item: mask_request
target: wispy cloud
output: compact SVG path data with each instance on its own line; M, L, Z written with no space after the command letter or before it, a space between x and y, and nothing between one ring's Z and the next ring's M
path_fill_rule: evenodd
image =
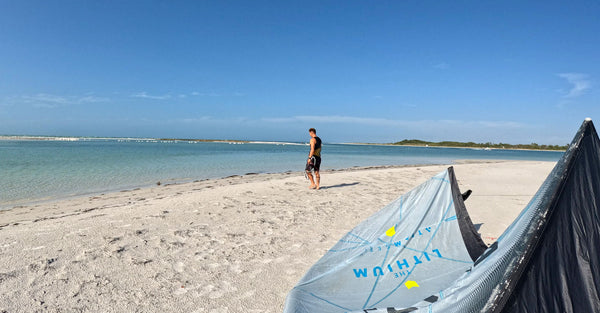
M27 104L37 108L55 108L61 106L77 104L94 103L110 101L109 99L104 97L99 97L91 94L79 96L69 96L52 94L42 93L37 93L39 94L29 95L13 96L5 98L2 102L3 105Z
M198 92L193 92L189 95L194 96L199 96L203 97L206 96L213 97L217 97L221 96L220 94L213 92L204 93Z
M26 103L43 103L60 105L64 104L68 104L68 101L66 97L62 96L55 95L49 94L38 94L34 95L30 95L22 96L20 98Z
M182 99L190 97L219 97L222 95L214 92L208 92L204 93L195 91L188 93L180 93L175 95L167 94L162 95L150 94L144 91L143 92L139 92L131 94L130 97L154 100L164 100L177 98ZM243 94L236 93L233 95L239 96Z
M580 96L587 90L591 88L591 83L588 75L580 73L561 73L556 75L567 80L568 83L572 85L571 89L562 97L569 98L574 98Z
M138 98L156 100L165 100L171 98L171 95L168 94L164 95L150 95L146 92L139 92L131 95L131 97Z

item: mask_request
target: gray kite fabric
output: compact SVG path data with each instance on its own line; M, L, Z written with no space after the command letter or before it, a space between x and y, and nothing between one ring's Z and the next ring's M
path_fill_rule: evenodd
M486 248L473 226L467 214L454 175L453 169L449 168L394 201L361 223L348 233L317 262L310 269L288 295L284 312L344 312L379 307L398 307L409 306L425 299L433 300L442 297L441 291L452 283L473 265L474 261Z

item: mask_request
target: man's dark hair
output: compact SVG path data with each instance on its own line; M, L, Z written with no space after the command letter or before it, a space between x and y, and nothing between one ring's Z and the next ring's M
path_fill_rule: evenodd
M315 128L311 128L310 127L309 132L312 132L316 134L316 129Z

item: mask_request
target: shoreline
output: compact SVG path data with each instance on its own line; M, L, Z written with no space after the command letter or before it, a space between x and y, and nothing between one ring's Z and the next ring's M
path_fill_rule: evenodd
M108 194L140 190L163 186L180 185L210 181L217 181L231 178L264 175L274 177L278 175L294 175L303 176L304 171L286 171L284 172L262 173L249 173L212 178L200 179L172 179L167 181L148 184L133 185L95 191L85 191L77 194L49 196L44 198L24 201L15 201L15 204L2 204L0 207L0 212L10 210L39 205L51 204L57 202L88 197L101 196ZM461 159L459 160L453 160L451 164L418 164L396 165L384 165L362 166L356 166L347 168L335 169L330 169L322 171L322 173L346 172L379 169L388 169L412 167L441 166L441 165L452 166L456 164L496 163L503 162L510 162L513 160L497 160L475 159Z
M407 166L355 168L323 172L321 191L309 190L307 182L300 172L238 176L180 184L163 185L56 201L0 211L0 293L0 311L14 312L57 311L111 312L130 311L157 312L230 312L243 308L249 312L281 312L287 294L305 272L348 231L392 201L447 168L449 165ZM556 162L532 161L484 161L462 160L453 164L461 191L474 190L466 203L470 217L487 244L491 244L524 208Z
M67 136L40 136L18 135L0 135L0 141L66 141L70 142L83 141L125 141L148 142L176 143L180 142L195 143L217 143L240 144L261 144L284 145L297 145L304 146L309 144L302 142L279 141L244 140L232 139L197 139L175 138L118 137L89 137ZM327 144L352 145L365 146L392 146L409 147L432 148L449 148L466 149L483 150L487 149L494 150L535 151L556 152L564 152L565 150L534 149L518 148L500 148L460 146L434 146L386 143L368 143L343 142L339 143L324 143Z
M164 138L134 137L97 137L75 136L47 136L25 135L0 135L0 141L85 141L129 141L152 142L166 142L164 143L176 142L211 143L235 143L239 144L248 143L266 143L279 144L279 142L257 141L246 140L224 139L196 139L174 138ZM287 142L281 142L282 143L289 143Z

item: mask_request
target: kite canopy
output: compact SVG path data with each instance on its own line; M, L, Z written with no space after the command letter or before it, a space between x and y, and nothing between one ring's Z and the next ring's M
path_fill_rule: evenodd
M481 254L484 248L467 215L451 168L433 178L384 208L359 225L343 238L314 265L288 295L284 312L460 312L596 312L600 306L600 185L600 141L591 120L586 119L567 150L530 202L496 242Z
M391 203L360 224L347 234L312 267L289 294L284 312L344 312L378 307L399 306L408 306L423 300L434 301L441 297L440 290L448 286L473 265L474 261L488 248L477 233L468 215L452 168L449 168Z

